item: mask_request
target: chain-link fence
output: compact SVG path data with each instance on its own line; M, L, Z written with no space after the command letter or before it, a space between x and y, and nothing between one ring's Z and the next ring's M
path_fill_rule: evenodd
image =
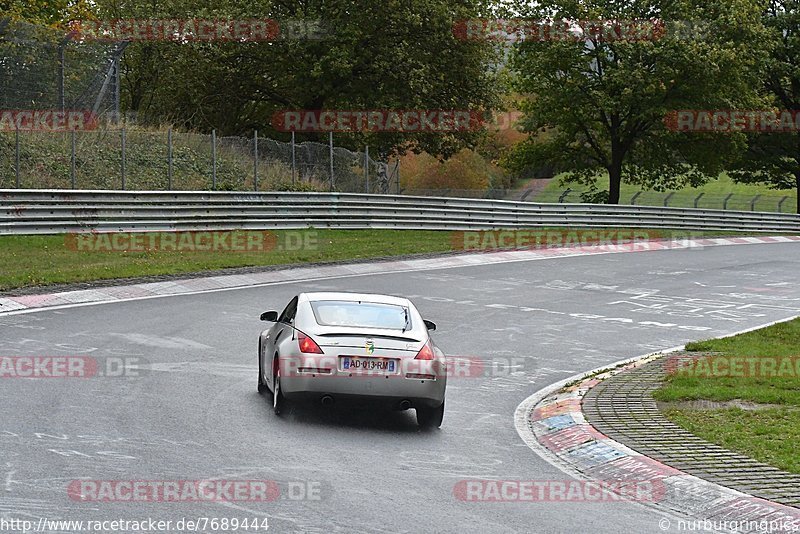
M119 111L119 82L118 71L119 59L126 44L94 41L75 41L70 33L51 28L0 18L0 109L11 110L64 110L75 109L90 110L97 114Z
M119 61L127 43L77 39L69 32L0 18L0 112L11 111L12 115L34 111L62 111L77 110L92 112L101 129L54 129L20 128L15 119L3 118L10 124L0 124L0 187L104 189L265 190L309 190L386 193L392 186L388 166L365 152L355 152L327 143L286 143L257 137L217 137L215 133L208 135L120 126L120 96Z
M284 190L380 193L396 192L400 168L396 162L391 165L377 161L366 152L355 152L329 144L283 142L262 138L256 133L251 137L226 137L162 130L121 127L87 131L45 132L16 131L0 133L0 188L50 188L160 190L248 190L253 191Z

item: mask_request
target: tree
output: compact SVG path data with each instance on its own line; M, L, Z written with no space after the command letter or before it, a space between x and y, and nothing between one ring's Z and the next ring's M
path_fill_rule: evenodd
M700 184L715 176L745 145L744 134L689 134L668 131L663 120L671 110L735 108L739 106L757 106L760 101L754 89L761 63L767 55L766 31L761 24L758 0L720 0L709 2L677 2L546 0L532 7L521 5L518 10L531 19L562 21L638 21L639 28L646 28L645 21L660 21L639 39L592 29L591 24L582 24L587 30L581 39L526 39L519 44L513 59L520 91L530 95L524 107L526 129L533 135L508 157L507 164L516 169L532 164L550 164L567 173L565 181L583 183L590 188L585 200L618 204L622 180L658 190ZM597 191L596 177L606 171L609 177L608 191Z
M772 30L777 44L766 67L763 87L773 107L784 110L800 110L800 2L796 0L771 0L764 14L764 24ZM800 211L800 128L792 132L767 132L750 134L748 149L729 174L736 181L748 183L765 183L777 189L796 189L798 214Z
M46 26L63 27L71 20L85 16L91 12L91 3L87 0L0 0L0 18L9 18Z
M481 0L391 0L382 3L369 0L312 0L305 2L255 2L233 0L201 5L182 0L119 3L115 0L100 0L101 11L112 17L128 17L145 13L147 18L197 18L220 19L269 18L280 22L294 20L321 22L321 39L289 39L266 42L133 43L125 53L123 87L127 109L152 122L174 121L185 127L207 131L214 127L222 134L246 134L255 129L272 137L287 137L268 128L274 112L281 110L459 109L482 110L493 108L497 100L490 63L494 51L484 43L460 41L452 30L456 20L479 16L483 9ZM401 152L408 148L448 155L477 142L478 131L455 134L339 134L337 143L355 148L368 144L378 152ZM327 135L304 134L299 139L326 140Z

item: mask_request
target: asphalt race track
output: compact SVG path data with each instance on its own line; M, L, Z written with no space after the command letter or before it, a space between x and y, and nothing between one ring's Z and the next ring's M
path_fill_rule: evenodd
M82 355L139 362L123 377L0 380L0 517L88 520L163 520L268 517L271 532L659 532L659 512L635 503L520 503L462 502L453 495L454 484L464 479L565 480L568 476L533 453L518 437L512 420L516 406L533 392L576 373L641 354L800 315L800 245L769 244L576 257L407 273L391 273L109 304L0 317L0 356ZM271 410L270 397L256 392L256 347L261 311L281 308L294 294L306 290L348 290L409 295L425 317L438 323L435 340L448 355L484 365L479 377L450 377L444 425L440 431L419 432L413 411L392 413L300 406L278 419ZM200 503L184 502L76 502L66 490L74 480L273 480L281 489L281 498L273 502Z

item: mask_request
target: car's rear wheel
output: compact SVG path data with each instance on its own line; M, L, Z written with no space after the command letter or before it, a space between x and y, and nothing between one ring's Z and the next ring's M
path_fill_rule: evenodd
M417 421L420 428L427 429L438 428L441 426L443 419L445 405L444 400L441 405L435 408L420 407L416 408Z
M261 346L259 342L258 365L258 390L259 394L265 393L268 389L267 385L263 379L262 358L261 353Z
M274 414L279 415L285 409L286 401L280 385L280 368L276 355L274 368L275 368L274 374L273 393L273 404Z

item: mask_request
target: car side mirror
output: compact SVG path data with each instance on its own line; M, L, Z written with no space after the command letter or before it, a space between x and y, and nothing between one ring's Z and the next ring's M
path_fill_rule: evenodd
M436 330L436 325L434 322L427 320L422 320L429 331L433 331Z
M277 322L278 318L278 312L276 311L268 311L261 314L260 319L261 321L272 322Z

